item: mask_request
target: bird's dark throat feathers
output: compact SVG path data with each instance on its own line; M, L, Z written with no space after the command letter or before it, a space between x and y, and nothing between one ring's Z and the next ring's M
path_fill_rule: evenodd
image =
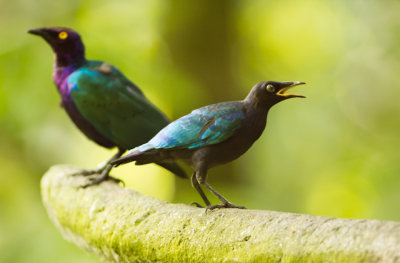
M269 110L276 102L274 101L268 101L265 97L261 96L258 96L257 91L256 89L252 89L245 99L243 100L245 107L247 111L255 111L261 113L267 114Z
M76 68L80 67L81 65L85 63L86 60L84 47L82 43L75 43L75 45L74 46L70 46L63 50L56 50L59 48L53 48L55 55L55 65L58 67L63 67L72 66Z
M265 102L258 101L256 97L254 101L247 98L243 101L244 105L242 110L247 117L247 121L245 127L241 127L245 130L246 137L254 141L258 139L261 135L266 125L268 112L271 107L265 105Z

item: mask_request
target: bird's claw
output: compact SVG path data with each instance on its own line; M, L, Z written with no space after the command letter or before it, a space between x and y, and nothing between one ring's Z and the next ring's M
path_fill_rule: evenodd
M86 188L92 186L97 185L103 182L104 181L109 181L113 182L117 184L122 183L123 186L125 186L125 184L123 180L109 176L99 176L101 177L94 178L90 178L89 180L90 182L80 187L82 188Z
M192 202L191 204L190 202L190 205L195 206L199 208L205 208L203 206L196 202Z
M242 209L246 209L246 207L242 206L238 206L229 202L226 203L214 205L210 205L206 207L206 211L211 211L215 209L222 208L231 208Z
M102 173L104 169L95 169L93 170L84 170L77 172L72 173L71 175L74 176L88 176L96 174L100 174Z

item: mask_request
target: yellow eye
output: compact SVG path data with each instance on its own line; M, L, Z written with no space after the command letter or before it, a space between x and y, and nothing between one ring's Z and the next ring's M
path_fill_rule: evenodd
M271 92L275 92L275 88L272 84L268 84L266 88L267 91L273 93Z
M64 31L60 32L58 36L59 38L60 39L64 40L65 39L68 37L68 33Z

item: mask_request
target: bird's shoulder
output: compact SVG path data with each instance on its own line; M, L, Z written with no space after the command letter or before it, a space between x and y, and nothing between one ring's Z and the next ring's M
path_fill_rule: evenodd
M91 110L102 111L113 114L113 116L133 116L139 113L150 118L163 119L163 123L168 123L166 117L147 99L136 85L128 79L114 66L102 61L90 60L70 75L67 81L74 102L82 111Z
M132 94L136 96L143 96L142 91L132 82L116 67L106 62L97 60L87 60L82 66L69 75L67 81L69 85L73 88L82 90L91 89L95 89L99 92L114 92L119 92L123 94Z
M210 105L202 107L192 111L189 115L194 117L199 116L201 116L201 120L202 119L208 120L206 119L212 118L229 115L233 114L238 116L239 117L245 114L244 107L244 105L242 101L230 101L228 102L224 102Z

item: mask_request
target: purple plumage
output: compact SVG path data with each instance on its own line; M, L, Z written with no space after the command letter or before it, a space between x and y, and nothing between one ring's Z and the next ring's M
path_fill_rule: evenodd
M85 49L80 37L76 32L65 28L42 28L30 30L29 33L35 34L41 36L49 43L53 50L55 55L55 59L53 67L53 80L61 96L61 105L66 111L70 118L83 134L101 146L108 148L112 148L117 145L99 133L93 125L86 119L81 114L75 104L71 95L71 90L67 82L69 76L81 67L86 63L85 53Z
M61 104L73 122L79 129L83 133L90 139L102 146L108 148L112 148L117 145L111 141L97 131L95 127L87 120L81 114L75 104L71 95L71 90L69 86L67 81L69 76L78 69L77 66L81 63L71 65L66 67L59 64L59 56L56 55L56 59L53 68L53 79L56 86L61 96ZM60 60L65 62L65 59ZM73 56L68 55L69 58Z
M118 147L118 153L112 157L99 168L92 171L86 171L85 174L101 173L101 177L94 179L90 185L96 184L110 178L108 174L112 167L109 162L119 157L127 150L146 142L160 130L170 122L164 114L148 101L139 88L128 79L116 68L102 61L89 60L85 59L85 49L79 34L71 29L58 27L49 27L29 30L28 32L42 37L53 49L55 56L55 60L53 68L53 79L61 96L61 104L75 125L91 140L104 147L109 148ZM176 163L157 163L161 166L181 177L186 177L185 173Z

